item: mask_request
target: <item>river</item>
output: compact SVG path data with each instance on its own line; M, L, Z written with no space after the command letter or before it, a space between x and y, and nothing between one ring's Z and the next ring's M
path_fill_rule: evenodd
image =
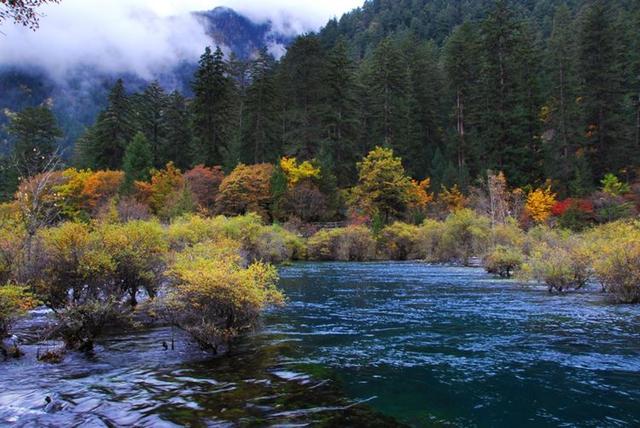
M35 353L47 347L43 344L23 346L27 354L23 359L0 364L0 425L31 426L338 426L392 427L395 423L416 426L524 427L559 426L640 426L640 306L610 305L597 289L563 296L549 296L543 288L525 287L513 281L499 281L478 269L432 266L419 263L304 263L281 268L281 285L289 300L287 306L267 313L262 331L240 343L231 355L212 359L192 346L184 335L167 328L111 336L100 342L95 356L71 355L60 365L35 364ZM18 327L18 335L28 337L39 329L46 314L38 313ZM177 349L165 351L161 341L169 342L174 335ZM45 407L44 397L51 396L55 405Z

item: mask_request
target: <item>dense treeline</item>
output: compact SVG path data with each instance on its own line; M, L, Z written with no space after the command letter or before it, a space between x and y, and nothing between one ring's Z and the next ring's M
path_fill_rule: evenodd
M192 83L193 98L186 98L178 92L167 93L155 82L141 93L127 94L124 82L118 81L111 91L108 105L95 123L76 144L75 166L96 169L123 169L128 147L152 167L160 168L170 161L183 170L200 164L232 170L238 163L252 164L277 161L283 155L316 161L323 166L325 187L348 187L356 181L355 161L377 146L388 146L404 159L406 170L416 179L430 178L434 191L457 184L464 191L489 169L504 171L516 186L541 184L550 177L555 190L563 196L585 196L609 171L630 180L635 176L640 135L640 36L640 8L637 3L621 1L518 2L488 0L481 2L449 1L367 2L364 7L328 24L320 33L297 37L279 62L262 49L250 60L226 59L220 49L204 51ZM46 132L48 146L59 136L56 127L37 116L44 114L38 108L23 112L25 119ZM132 143L137 133L144 135L149 146L150 158ZM3 181L6 199L12 194L18 181L9 177ZM25 133L9 129L17 148Z

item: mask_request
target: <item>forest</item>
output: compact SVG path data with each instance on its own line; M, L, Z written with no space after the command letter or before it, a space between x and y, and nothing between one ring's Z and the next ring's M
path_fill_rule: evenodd
M220 166L228 173L238 164L276 163L283 155L322 164L325 189L351 187L357 179L355 163L376 146L392 148L403 160L408 173L417 180L430 178L433 191L456 185L465 192L488 170L503 171L516 187L541 185L548 179L561 197L583 197L591 193L608 172L630 182L634 180L640 136L640 42L637 30L640 13L636 2L569 2L556 7L548 2L434 2L430 1L398 2L371 1L314 33L295 38L284 57L277 61L263 49L248 61L225 57L221 50L206 49L192 82L192 94L169 93L153 82L141 93L127 93L126 82L118 81L111 90L108 104L72 151L63 154L67 164L82 169L123 169L126 149L140 131L150 146L152 157L149 167L162 168L170 161L183 170L197 165ZM61 135L45 105L7 114L20 116L8 128L17 158L34 143L45 153L51 153ZM3 197L10 200L18 184L11 154L3 159Z

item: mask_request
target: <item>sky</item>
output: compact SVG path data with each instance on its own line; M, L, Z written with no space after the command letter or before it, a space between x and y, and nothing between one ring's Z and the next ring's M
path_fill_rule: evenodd
M364 0L324 0L318 1L290 0L63 0L59 5L49 5L41 9L43 13L39 30L34 32L7 22L0 26L0 65L45 68L54 78L63 79L77 64L107 72L132 72L144 78L150 78L159 71L169 68L183 60L197 58L209 42L201 26L188 12L209 10L219 6L231 7L256 22L272 21L276 30L290 34L297 34L318 29L334 16L338 16L362 4Z

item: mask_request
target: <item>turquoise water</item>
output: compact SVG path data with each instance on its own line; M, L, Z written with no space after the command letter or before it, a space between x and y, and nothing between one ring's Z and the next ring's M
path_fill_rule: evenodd
M271 333L297 342L289 358L332 368L343 383L347 395L354 398L378 397L369 404L381 411L411 425L538 427L548 426L640 426L640 307L609 305L598 291L552 297L540 288L525 288L513 282L497 281L480 270L431 266L415 263L374 263L370 264L301 264L282 270L282 285L290 300L288 307L272 315L268 321Z
M396 422L414 426L515 427L640 427L640 306L610 305L597 289L565 296L551 296L542 288L525 288L515 282L497 280L480 270L433 266L417 263L323 264L307 263L281 268L281 284L290 301L286 307L268 312L262 330L238 344L230 355L215 359L194 347L185 335L166 327L112 335L99 342L94 357L71 353L60 365L41 364L34 359L37 352L56 345L39 343L33 339L46 323L49 315L41 310L19 325L16 332L26 356L20 360L0 363L0 426L38 427L83 426L99 427L252 426L394 427ZM176 350L165 350L161 344L175 336ZM51 396L56 406L46 406L44 397Z

